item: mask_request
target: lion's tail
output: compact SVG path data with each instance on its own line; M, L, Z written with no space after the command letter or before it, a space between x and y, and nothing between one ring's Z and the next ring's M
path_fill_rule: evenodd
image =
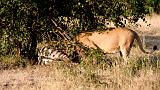
M144 50L142 43L138 34L135 32L135 38L141 51L144 53L150 54L154 52L156 49L157 51L157 47L158 46L154 45L152 51L147 52L147 51Z

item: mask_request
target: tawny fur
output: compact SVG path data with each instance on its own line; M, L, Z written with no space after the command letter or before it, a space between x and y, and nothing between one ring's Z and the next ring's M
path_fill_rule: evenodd
M77 41L80 42L84 45L90 48L94 48L95 49L99 48L99 49L103 50L104 53L115 53L120 52L121 56L125 59L127 58L129 54L132 47L132 45L134 41L135 38L136 40L138 45L141 51L148 54L154 52L155 50L155 49L149 52L145 51L142 46L142 43L139 36L135 31L125 28L113 28L115 29L103 31L99 32L98 31L94 32L90 32L80 33L76 38ZM154 48L156 47L155 45Z

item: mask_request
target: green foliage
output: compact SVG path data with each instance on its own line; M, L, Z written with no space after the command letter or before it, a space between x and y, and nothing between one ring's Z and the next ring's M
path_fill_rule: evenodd
M43 0L42 1L36 0L1 0L0 3L0 25L0 55L6 55L11 54L15 47L16 48L20 48L21 55L25 56L31 59L35 58L36 54L35 52L36 52L37 43L45 41L45 42L54 41L60 42L64 44L67 44L64 42L68 41L71 45L73 37L76 35L80 32L87 31L91 31L95 30L101 26L97 17L102 16L104 20L105 19L115 22L116 27L117 26L124 26L123 20L121 16L134 22L136 22L139 18L143 18L146 14L152 13L152 11L159 13L160 0L156 0L108 0L110 1L104 0L48 0L47 1ZM127 18L129 17L134 17L132 18ZM66 46L68 45L63 45Z
M158 0L147 0L147 2L150 7L155 13L159 14L160 12L160 1Z
M1 56L0 59L0 69L10 69L21 68L25 68L25 67L30 65L28 61L27 60L20 57L13 56L7 55L9 56Z

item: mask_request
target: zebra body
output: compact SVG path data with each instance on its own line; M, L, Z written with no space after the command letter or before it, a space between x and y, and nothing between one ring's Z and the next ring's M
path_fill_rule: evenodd
M45 64L46 65L50 63L54 60L60 59L61 60L66 61L64 62L69 62L70 60L68 56L67 57L67 53L66 55L63 51L57 50L53 47L48 47L44 46L46 47L41 48L38 53L38 64Z

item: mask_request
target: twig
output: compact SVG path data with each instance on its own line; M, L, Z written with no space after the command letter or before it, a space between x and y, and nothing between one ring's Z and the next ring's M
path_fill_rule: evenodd
M70 41L70 39L68 35L64 32L64 35L62 32L58 31L66 40ZM56 26L56 28L62 31L63 31L63 29L57 25L55 21L52 19L51 18L52 23Z

